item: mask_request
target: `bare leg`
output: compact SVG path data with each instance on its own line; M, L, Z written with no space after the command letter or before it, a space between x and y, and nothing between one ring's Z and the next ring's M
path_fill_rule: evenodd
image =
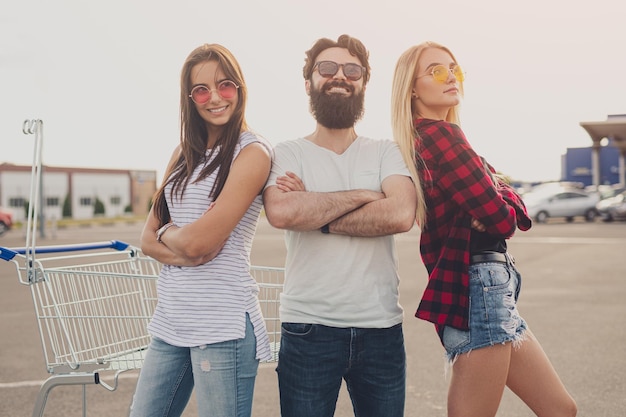
M511 342L478 349L458 356L453 366L452 376L448 393L448 417L495 417L507 380L512 350Z
M523 401L528 405L538 417L572 417L576 415L577 411L576 403L567 391L535 336L528 329L525 339L518 348L512 348L511 358L507 382L507 386Z

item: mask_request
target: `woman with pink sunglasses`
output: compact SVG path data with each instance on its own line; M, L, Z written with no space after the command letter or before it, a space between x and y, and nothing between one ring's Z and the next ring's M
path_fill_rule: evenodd
M271 169L271 146L248 128L245 117L247 90L240 66L230 51L221 45L205 44L192 51L183 65L181 76L180 111L180 142L173 153L162 184L156 194L141 237L141 251L163 264L158 281L158 304L148 328L152 338L138 382L131 409L131 417L181 416L195 387L199 416L230 416L247 417L251 415L253 392L259 361L270 359L269 342L257 297L259 287L249 273L252 241L262 205L261 192Z
M417 317L434 323L452 369L452 374L448 394L448 417L487 417L496 415L506 385L527 404L538 417L571 417L577 414L576 404L564 386L543 350L516 307L521 285L521 276L505 244L517 229L527 230L532 226L522 200L511 187L494 175L493 168L474 152L459 125L459 106L463 91L464 73L449 48L433 42L426 42L410 48L401 55L396 65L393 82L392 101L393 134L414 177L421 180L427 208L426 220L421 227L420 252L429 275L429 280L416 313Z

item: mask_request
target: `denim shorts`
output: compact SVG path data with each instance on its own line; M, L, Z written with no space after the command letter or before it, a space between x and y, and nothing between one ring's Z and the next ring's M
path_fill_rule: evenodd
M521 286L521 276L515 266L511 257L507 255L508 262L486 262L476 263L469 266L469 287L470 297L469 330L465 331L448 326L444 328L442 341L449 361L453 361L459 355L480 348L508 342L519 342L523 340L527 325L523 318L519 315L517 308L517 302Z

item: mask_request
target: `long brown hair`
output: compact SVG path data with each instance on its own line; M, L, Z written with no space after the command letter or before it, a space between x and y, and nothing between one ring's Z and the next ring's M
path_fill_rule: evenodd
M216 156L201 172L195 182L201 181L218 169L216 181L209 196L216 199L221 192L228 176L235 150L240 134L248 128L245 118L245 111L247 99L247 90L242 71L233 54L224 46L217 44L204 44L193 50L186 59L181 72L180 85L180 154L175 162L168 167L163 183L154 195L154 211L161 225L167 223L170 219L169 211L164 192L167 185L172 184L171 194L182 196L187 185L196 167L212 157L214 152L218 152ZM227 78L240 86L237 91L238 97L237 105L232 116L217 139L210 155L206 155L209 133L206 123L201 117L189 96L191 88L191 70L196 64L210 61L216 61Z

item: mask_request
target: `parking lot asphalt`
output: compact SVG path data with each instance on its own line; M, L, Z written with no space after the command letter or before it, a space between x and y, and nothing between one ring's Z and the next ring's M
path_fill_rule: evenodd
M569 223L552 221L545 224L537 224L528 232L519 232L509 243L510 252L515 256L523 281L519 308L578 404L580 417L626 416L626 356L623 351L626 341L626 223L580 222ZM29 288L19 284L13 264L0 260L0 417L30 417L39 387L47 376ZM401 302L405 310L404 328L408 363L406 416L442 417L446 415L446 394L448 382L444 375L443 350L431 325L413 317L426 281L426 273L418 254L419 231L415 229L397 236L401 281ZM37 237L38 245L77 243L115 239L137 245L142 225L138 223L59 229ZM136 372L122 373L117 390L110 392L96 385L86 387L88 416L124 416L136 383ZM270 227L263 218L259 225L252 252L252 264L282 267L285 257L283 232ZM253 414L257 417L279 416L277 380L273 364L261 364L257 378ZM82 390L79 386L57 387L50 393L45 416L82 416ZM498 413L499 417L527 417L535 415L507 389ZM0 238L0 247L24 247L25 237L23 230L12 230ZM353 416L346 391L342 388L335 416ZM183 416L188 417L198 415L193 398Z

